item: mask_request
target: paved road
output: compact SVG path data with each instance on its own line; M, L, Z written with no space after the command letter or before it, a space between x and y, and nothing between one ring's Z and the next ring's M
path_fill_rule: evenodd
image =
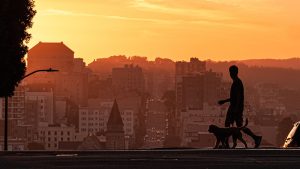
M188 169L239 169L300 169L300 150L294 149L285 150L281 149L247 149L225 150L192 149L186 149L184 150L147 150L125 151L72 151L50 152L0 152L0 169L72 169L94 169L98 168L105 169L119 169L123 168L138 169L152 169L159 168L164 169L168 168L173 169L180 169L178 168Z

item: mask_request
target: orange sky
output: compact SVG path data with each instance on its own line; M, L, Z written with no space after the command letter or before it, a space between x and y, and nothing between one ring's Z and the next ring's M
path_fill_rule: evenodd
M62 41L75 51L76 57L82 57L88 63L97 58L121 54L147 56L150 60L156 57L166 57L176 60L187 60L191 57L197 57L201 59L224 60L262 58L287 58L300 56L300 0L294 0L36 0L36 6L37 14L34 19L34 25L30 31L33 36L29 45L31 47L40 41L47 42L58 42Z

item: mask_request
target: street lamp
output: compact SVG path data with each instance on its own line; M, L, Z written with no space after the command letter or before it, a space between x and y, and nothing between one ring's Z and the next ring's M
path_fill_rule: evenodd
M4 127L4 151L7 151L8 149L8 96L5 96L5 113L4 117L5 115L4 124L5 122ZM34 74L38 72L55 72L60 71L55 69L50 68L48 69L43 69L34 71L24 76L23 76L21 80L25 79L25 78Z

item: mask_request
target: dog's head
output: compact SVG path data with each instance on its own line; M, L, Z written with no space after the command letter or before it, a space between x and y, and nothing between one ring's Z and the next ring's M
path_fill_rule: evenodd
M212 133L216 133L214 132L220 127L218 127L215 125L210 125L208 131L208 132Z

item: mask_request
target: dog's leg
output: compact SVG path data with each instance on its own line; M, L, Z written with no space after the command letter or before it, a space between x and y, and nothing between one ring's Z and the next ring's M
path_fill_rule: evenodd
M226 137L224 141L224 148L230 148L229 143L229 137Z
M246 141L241 137L237 138L244 144L245 148L248 148L247 145Z
M229 146L227 142L226 143L226 138L222 138L221 141L223 150L224 149L229 148Z
M221 139L217 138L217 141L216 141L214 149L215 149L219 148L220 140Z
M237 137L232 136L234 137L232 137L233 141L233 146L232 147L233 149L236 148L237 144Z

